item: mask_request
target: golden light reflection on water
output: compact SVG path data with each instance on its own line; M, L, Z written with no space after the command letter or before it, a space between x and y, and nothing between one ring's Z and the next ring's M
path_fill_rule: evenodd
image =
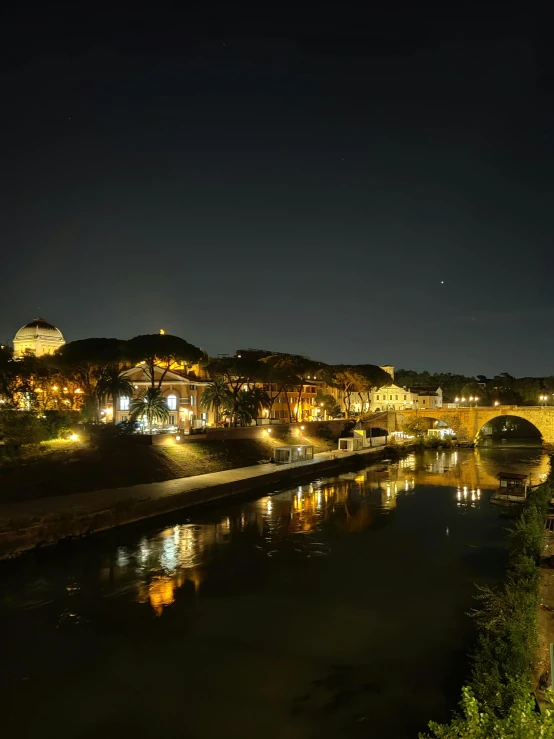
M417 456L411 455L394 462L376 464L367 469L326 480L318 480L251 502L236 505L231 514L199 523L188 523L167 528L153 536L143 538L134 551L119 547L109 572L111 578L131 578L138 586L137 602L148 605L157 617L174 603L178 593L188 582L188 595L200 594L213 572L221 573L220 563L229 557L234 548L262 558L284 554L304 557L325 556L329 550L328 538L317 535L325 529L329 534L355 534L372 527L386 524L387 517L393 516L400 498L417 493L417 486L438 486L451 488L451 500L461 514L484 503L482 491L496 489L498 470L531 469L536 482L549 471L549 458L538 451L534 457L499 459L489 452L440 450ZM242 566L231 571L230 577L243 578Z

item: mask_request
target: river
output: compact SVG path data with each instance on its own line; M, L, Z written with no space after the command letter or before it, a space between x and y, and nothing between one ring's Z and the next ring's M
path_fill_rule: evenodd
M456 703L468 668L467 655L473 632L467 613L474 604L475 583L493 583L503 576L506 558L506 518L487 502L499 470L531 472L536 483L549 472L549 459L540 448L431 451L266 496L182 513L26 555L1 565L0 623L3 642L0 676L3 737L52 739L145 739L157 736L199 739L318 739L344 736L414 739L430 719L445 720Z

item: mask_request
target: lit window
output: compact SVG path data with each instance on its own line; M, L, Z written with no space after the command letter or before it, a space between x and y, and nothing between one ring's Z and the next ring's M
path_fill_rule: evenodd
M171 394L167 396L167 405L169 410L177 410L177 397L175 394Z
M128 396L120 396L119 401L119 408L121 411L125 411L129 410L129 406L130 400Z
M197 397L195 396L191 396L190 401L190 405L192 406L196 406L197 404Z

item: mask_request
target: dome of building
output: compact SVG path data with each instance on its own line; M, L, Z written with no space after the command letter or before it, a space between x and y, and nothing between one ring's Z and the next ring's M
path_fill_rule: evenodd
M13 341L14 347L14 356L22 356L27 353L31 352L37 356L53 353L66 343L60 330L48 322L41 318L37 318L19 329L15 336Z

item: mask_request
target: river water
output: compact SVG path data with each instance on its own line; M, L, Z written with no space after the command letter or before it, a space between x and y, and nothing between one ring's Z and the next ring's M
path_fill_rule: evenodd
M549 459L540 448L497 449L426 452L391 464L381 463L356 473L321 480L253 500L230 503L118 530L0 564L0 625L3 638L0 678L3 737L52 739L145 739L157 736L198 739L315 739L345 736L413 739L430 719L445 720L456 703L468 668L466 655L474 633L467 612L473 607L474 583L493 583L503 576L507 519L487 501L499 470L531 472L536 483L549 472Z

